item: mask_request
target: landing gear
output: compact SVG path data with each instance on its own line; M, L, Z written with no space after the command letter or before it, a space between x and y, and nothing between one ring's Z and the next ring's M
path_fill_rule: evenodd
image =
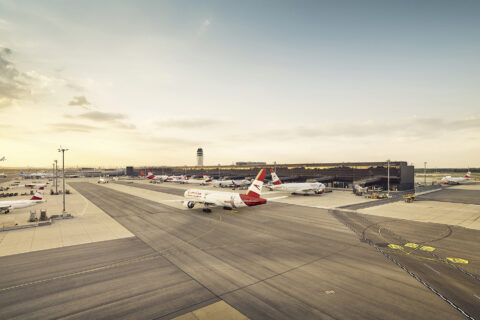
M213 211L209 208L203 208L203 212L207 213L211 213Z
M223 207L223 210L233 210L233 208L229 207Z

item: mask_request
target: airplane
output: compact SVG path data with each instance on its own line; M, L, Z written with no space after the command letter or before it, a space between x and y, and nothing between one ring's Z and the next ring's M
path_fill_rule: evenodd
M7 213L11 210L29 207L32 206L45 202L46 200L43 199L43 191L44 187L40 187L34 195L33 197L27 200L18 200L4 201L0 201L0 212L3 213Z
M100 184L104 184L109 182L109 180L105 178L99 178L98 182L96 183Z
M169 177L170 176L164 175L157 176L153 174L150 170L147 170L147 175L144 175L142 171L140 176L145 177L151 180L155 180L166 181Z
M251 181L246 179L242 179L244 180L213 180L211 183L213 186L218 187L224 188L229 187L234 187L234 188L238 187L242 187L250 185Z
M0 161L6 161L6 157L4 155L1 159L0 157Z
M265 204L268 200L261 198L261 192L266 173L266 169L261 169L256 178L250 186L246 194L241 194L233 192L227 192L198 189L189 189L185 191L184 196L183 205L189 209L193 209L198 204L203 204L204 208L203 209L204 212L212 212L209 207L213 207L217 206L222 207L226 210L230 210L236 208L248 206L253 206Z
M49 184L48 180L46 183L34 183L19 185L12 186L11 188L32 188L30 189L36 188L45 187L49 185Z
M460 182L462 182L467 181L471 179L471 172L469 169L467 173L464 177L456 177L446 176L441 179L441 182L444 184L460 184Z
M26 174L22 171L20 171L20 176L24 178L24 179L33 178L38 178L36 179L45 178L52 178L56 176L54 174L46 173L36 173Z
M4 174L5 173L0 173L0 178L5 178L8 176Z
M195 184L206 185L212 182L213 180L209 177L205 175L203 175L202 179L194 179L188 178L182 181L180 181L180 183L189 184Z
M274 170L270 169L270 172L272 177L273 185L266 186L271 190L288 192L292 194L306 194L310 193L317 194L322 194L325 189L325 185L321 183L317 182L313 182L311 183L307 182L303 183L291 183L283 184L276 174Z

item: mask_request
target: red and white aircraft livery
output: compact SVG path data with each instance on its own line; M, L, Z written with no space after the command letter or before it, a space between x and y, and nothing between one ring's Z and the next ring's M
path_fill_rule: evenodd
M212 179L209 177L205 175L202 175L204 176L200 179L196 179L188 178L183 181L181 181L181 183L190 184L195 184L206 185L212 182Z
M140 173L141 177L151 180L167 181L168 176L164 175L158 176L154 175L150 170L147 170L147 175L145 175L140 169Z
M45 182L47 183L34 183L19 185L13 186L10 188L32 188L30 189L36 188L40 188L45 187L50 184L48 183L50 182Z
M45 200L43 200L43 191L44 187L41 187L34 195L31 199L25 200L0 201L0 212L7 213L11 210L29 207L32 206L45 202Z
M317 194L322 194L325 189L325 185L321 183L317 182L307 183L309 182L301 183L289 183L283 184L276 174L274 170L270 169L270 172L272 177L273 185L266 186L271 190L288 192L294 194L306 194L310 193Z
M238 187L242 187L250 185L251 181L246 179L242 179L244 180L216 180L212 181L212 185L216 187L222 187L220 188L231 187L235 188Z
M460 182L462 182L467 181L471 179L471 172L469 169L467 173L464 177L456 177L446 176L441 179L441 182L445 184L460 184Z
M148 179L164 181L165 182L182 182L188 178L185 176L175 176L165 175L157 176L153 174L150 170L147 170L147 177Z
M212 211L207 207L213 207L217 206L222 207L225 209L232 209L242 207L266 204L267 200L262 198L261 197L261 192L266 173L266 169L262 169L250 186L246 194L242 194L231 192L226 192L206 190L196 189L187 189L184 195L185 199L182 204L191 210L197 204L203 204L204 208L203 211L208 212Z

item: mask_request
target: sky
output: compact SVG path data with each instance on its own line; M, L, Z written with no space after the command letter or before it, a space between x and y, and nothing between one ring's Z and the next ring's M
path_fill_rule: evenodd
M60 1L0 0L0 156L8 158L0 166L50 167L54 159L59 159L58 146L67 146L66 166L105 167L172 165L195 165L196 148L203 147L206 165L229 164L238 161L260 161L286 163L402 160L421 167L426 160L429 167L480 167L480 1L389 1Z

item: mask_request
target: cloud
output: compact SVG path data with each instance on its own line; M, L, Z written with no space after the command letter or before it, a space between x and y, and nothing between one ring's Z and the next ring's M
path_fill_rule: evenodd
M94 126L88 125L69 122L64 122L60 123L53 123L48 125L53 129L58 132L90 132L94 130L98 130L99 128Z
M209 127L218 126L224 125L230 122L227 120L223 120L204 118L197 118L195 119L179 119L163 120L155 121L153 124L158 128L167 128L192 129Z
M9 22L5 20L0 18L0 29L6 30L9 29Z
M97 111L91 111L84 113L77 116L76 117L90 120L100 122L104 122L120 120L128 118L126 116L126 115L119 113L113 113Z
M201 24L199 29L198 30L198 35L202 35L203 34L207 31L210 26L212 22L211 19L204 19Z
M292 126L279 130L267 129L261 132L255 132L251 134L236 134L229 137L232 141L248 141L253 138L268 141L277 141L315 139L348 139L350 140L375 137L379 139L387 138L394 139L401 141L412 141L436 137L455 132L466 130L480 130L480 116L475 116L465 119L450 120L434 117L416 117L405 119L398 119L387 121L346 121L331 123L319 123L318 125Z
M73 106L85 106L90 105L90 103L86 98L85 96L75 96L68 104L68 105Z
M32 78L28 74L20 72L13 63L8 60L7 57L12 54L12 50L8 48L0 48L0 108L3 108L11 106L20 100L31 96L31 86Z
M96 122L100 122L105 123L110 126L121 129L132 130L136 129L136 126L132 124L123 122L118 120L123 120L129 118L125 114L96 111L89 111L78 115L64 114L64 118L71 119L83 119Z
M132 130L136 129L136 126L132 124L126 123L118 122L115 124L115 128L116 127L121 129Z
M432 137L444 134L450 132L471 129L480 129L480 117L476 117L468 119L454 120L449 120L431 117L423 117L419 118L415 117L408 119L403 119L380 122L375 121L357 122L343 122L332 124L320 125L317 127L298 127L293 129L291 133L294 137L299 137L306 138L310 137L314 138L323 137L334 137L357 138L375 136L391 136L400 139L413 140Z

